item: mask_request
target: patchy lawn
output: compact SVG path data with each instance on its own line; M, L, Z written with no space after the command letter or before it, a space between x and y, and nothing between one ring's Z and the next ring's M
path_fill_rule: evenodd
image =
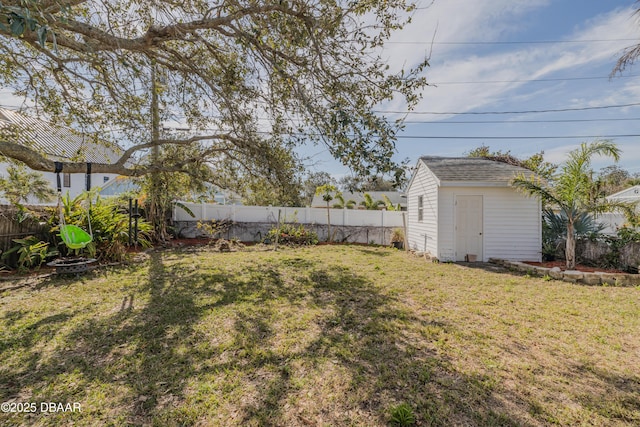
M405 414L418 425L530 426L545 425L640 425L640 290L636 288L590 287L445 264L431 264L392 249L356 246L323 246L267 252L168 251L151 253L148 260L130 266L97 271L82 278L43 279L24 287L17 282L0 282L0 398L17 410L32 402L38 407L34 413L0 413L0 425L57 426L61 425L250 426L383 426ZM41 402L80 404L80 412L42 412Z

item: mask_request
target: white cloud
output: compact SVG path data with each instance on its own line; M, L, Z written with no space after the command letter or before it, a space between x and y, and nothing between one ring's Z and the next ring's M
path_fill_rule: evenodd
M637 150L637 143L631 142L618 142L617 145L621 152L621 156L620 161L616 164L632 173L640 172L640 151ZM579 147L580 143L576 142L571 144L564 145L545 150L545 160L558 164L562 164L567 160L567 156L569 152ZM611 165L615 163L610 157L592 157L592 168L596 171L604 167Z
M516 81L563 76L592 76L596 68L607 64L606 71L599 73L606 76L628 42L618 41L604 43L593 40L628 39L637 36L636 23L632 17L632 8L623 8L594 18L567 36L567 40L584 42L535 45L518 45L513 49L485 55L474 54L472 48L478 50L483 46L435 45L431 66L426 72L427 81L436 83L443 82L440 87L424 89L424 99L415 110L464 112L488 106L507 97L523 96L522 88L526 83ZM517 19L534 9L548 5L549 1L511 1L473 2L460 0L436 2L432 7L422 11L414 17L414 22L393 40L430 41L437 25L436 41L491 41L518 31L524 19ZM408 62L407 58L424 58L426 46L407 44L391 45L390 60L397 64ZM444 82L469 81L474 82L486 80L512 82L508 83L446 85ZM403 110L403 103L399 100L384 109ZM441 120L443 116L424 116L430 120ZM540 86L530 86L536 92ZM631 93L629 88L626 98Z

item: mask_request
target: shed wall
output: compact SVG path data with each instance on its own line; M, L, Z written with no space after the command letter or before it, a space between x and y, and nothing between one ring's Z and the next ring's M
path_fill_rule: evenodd
M513 188L495 187L440 187L438 202L438 237L438 258L442 261L455 261L456 256L455 239L455 196L460 195L483 195L483 261L493 258L516 260L540 261L541 257L541 213L539 201L535 198L528 197L519 193Z
M428 252L433 255L437 255L438 219L438 188L436 179L423 163L419 162L418 168L407 192L407 241L410 249L422 252ZM418 197L423 195L423 220L418 222Z

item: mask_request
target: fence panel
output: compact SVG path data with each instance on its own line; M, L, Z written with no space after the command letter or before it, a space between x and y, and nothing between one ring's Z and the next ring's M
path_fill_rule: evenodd
M41 224L35 220L26 220L21 223L16 220L16 210L13 206L0 205L0 252L3 252L15 245L12 239L22 238L31 235L35 235L42 238L49 228L47 224Z
M174 211L174 220L179 221L218 220L228 219L235 222L254 223L276 223L279 215L282 222L295 222L307 224L327 225L327 208L293 207L231 206L225 205L188 203L183 202L183 204L193 212L196 217L192 217L178 206ZM403 227L402 217L404 212L378 210L372 211L363 210L335 209L329 209L331 225L339 226L388 227Z
M605 226L605 227L602 233L610 235L617 235L617 229L623 226L627 221L625 215L617 213L604 213L598 215L596 219L597 222Z

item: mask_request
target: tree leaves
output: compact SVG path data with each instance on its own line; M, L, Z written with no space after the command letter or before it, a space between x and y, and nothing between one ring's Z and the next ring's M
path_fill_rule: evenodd
M303 143L320 143L358 175L394 173L398 166L391 160L395 153L395 136L402 123L372 112L379 104L403 98L409 108L416 103L425 80L418 75L427 62L394 76L375 50L393 30L403 25L408 7L403 0L365 1L356 4L316 0L268 0L260 3L252 0L222 0L218 2L178 2L167 0L115 0L107 2L75 2L63 5L29 1L14 9L0 5L0 24L12 28L0 33L0 84L34 100L50 118L113 141L124 141L130 147L111 169L119 173L142 174L150 169L133 167L138 156L156 144L197 147L201 152L200 162L211 162L224 180L239 183L243 178L290 179L299 164L282 160L276 148L286 150ZM165 135L161 142L151 141L150 130L151 62L164 77L161 99L161 121L189 130L188 135ZM183 159L163 166L168 170L183 170ZM227 180L227 170L238 170L236 180ZM47 42L53 43L53 51L44 47ZM106 171L111 165L96 165Z
M46 26L40 26L37 31L37 35L39 43L44 47L47 39L47 35L48 31Z
M23 37L26 31L35 32L37 36L37 40L43 48L45 47L49 30L48 25L42 25L37 19L33 18L30 9L8 6L4 6L0 2L0 19L4 16L8 25L8 26L2 22L0 22L0 31L8 32L15 37ZM54 45L54 50L57 48L55 38L55 36L51 33Z
M15 13L11 13L9 18L10 26L11 33L15 36L19 36L23 35L26 25L25 18Z

